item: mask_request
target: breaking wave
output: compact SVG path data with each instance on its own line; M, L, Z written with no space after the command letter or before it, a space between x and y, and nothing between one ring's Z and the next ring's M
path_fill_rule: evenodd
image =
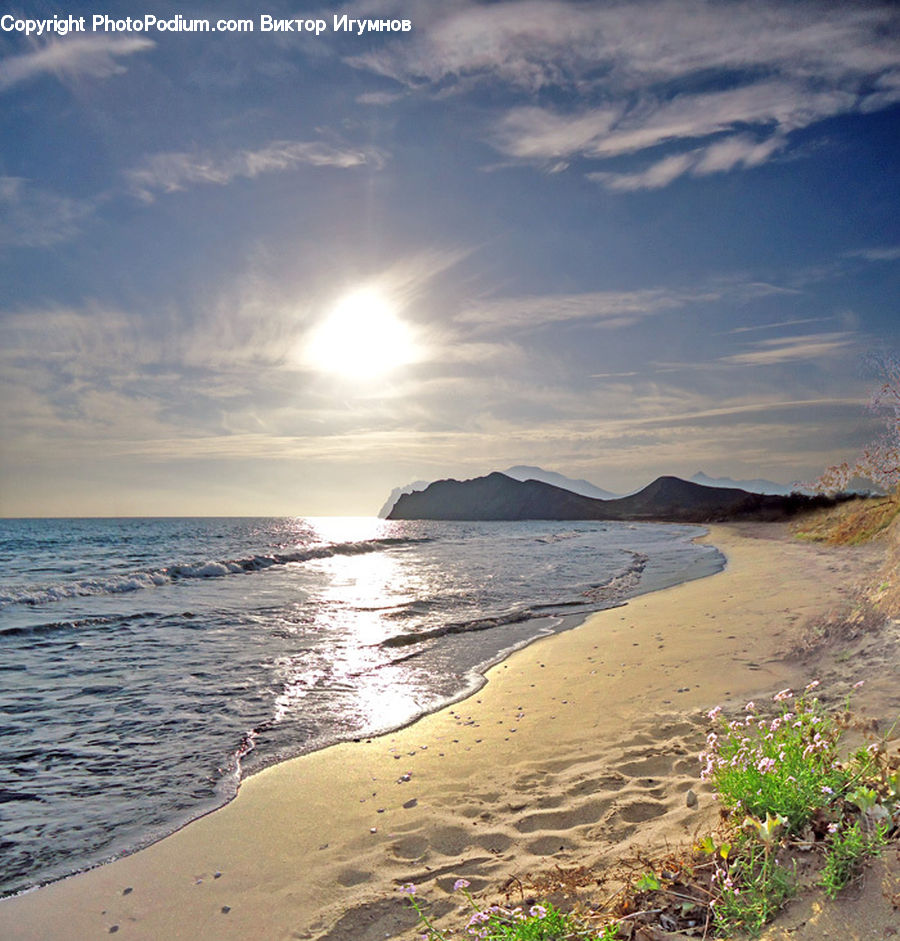
M273 567L344 555L356 555L380 551L386 548L428 542L429 538L381 538L369 540L321 545L284 553L261 554L239 559L190 563L177 563L160 569L133 572L123 575L39 587L15 588L0 596L0 608L11 605L24 605L35 606L71 598L126 593L160 586L187 579L207 579L257 572Z

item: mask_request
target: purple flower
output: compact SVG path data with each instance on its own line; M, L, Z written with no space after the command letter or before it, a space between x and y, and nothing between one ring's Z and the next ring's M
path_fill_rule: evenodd
M470 882L463 878L461 878L456 880L453 887L454 891L457 891L468 888L470 886Z
M541 919L545 918L547 914L547 910L544 906L540 905L535 905L530 908L529 913L532 917L535 917Z
M792 690L789 688L785 688L774 695L773 699L777 702L787 701L785 700L792 698L793 694Z
M412 883L408 883L402 887L402 891L406 894L413 897L416 893L416 886Z

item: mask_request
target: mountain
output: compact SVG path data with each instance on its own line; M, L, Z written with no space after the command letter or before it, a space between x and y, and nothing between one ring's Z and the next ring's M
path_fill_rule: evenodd
M593 498L606 500L616 498L618 495L598 487L584 479L573 479L556 472L548 471L536 466L516 465L501 472L509 477L522 482L530 479L544 482L581 495Z
M387 518L397 501L401 495L423 490L429 486L430 481L419 480L403 486L393 489L389 497L382 507L378 514L378 518Z
M611 500L597 500L536 480L519 481L495 471L487 476L464 481L443 480L432 483L425 490L401 495L389 515L390 519L470 520L644 520L686 522L705 522L742 519L782 519L801 511L832 502L823 497L765 495L732 488L713 488L668 476L659 478L636 494Z
M743 490L754 493L787 495L793 492L804 492L800 489L800 485L784 485L764 479L736 480L728 477L718 478L711 478L701 470L691 476L690 481L704 486Z
M548 471L536 466L518 465L501 472L507 476L522 482L531 479L538 480L584 496L600 499L614 499L617 495L598 487L583 479L572 479L553 471ZM378 514L378 518L388 518L392 509L401 495L422 490L429 486L429 481L419 480L401 487L394 488Z

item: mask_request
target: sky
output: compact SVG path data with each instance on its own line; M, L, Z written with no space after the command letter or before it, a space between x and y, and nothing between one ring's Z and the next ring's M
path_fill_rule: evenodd
M524 462L585 479L614 492L628 492L663 474L806 480L856 453L880 428L864 406L877 380L865 370L866 353L900 349L900 7L891 2L740 0L515 1L364 0L331 7L313 3L101 4L112 18L249 18L253 32L95 29L89 4L12 3L0 15L0 226L0 516L372 515L393 488L417 479L468 478ZM84 32L24 34L18 21L86 16ZM263 16L323 23L322 30L262 31ZM373 18L411 27L380 31L340 26Z

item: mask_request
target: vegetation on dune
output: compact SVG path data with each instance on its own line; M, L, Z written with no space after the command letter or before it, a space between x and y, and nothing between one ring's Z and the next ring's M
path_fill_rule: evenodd
M857 497L831 508L815 512L802 520L795 528L795 533L799 538L834 545L857 545L868 541L890 527L900 516L900 491L887 496L877 497Z

